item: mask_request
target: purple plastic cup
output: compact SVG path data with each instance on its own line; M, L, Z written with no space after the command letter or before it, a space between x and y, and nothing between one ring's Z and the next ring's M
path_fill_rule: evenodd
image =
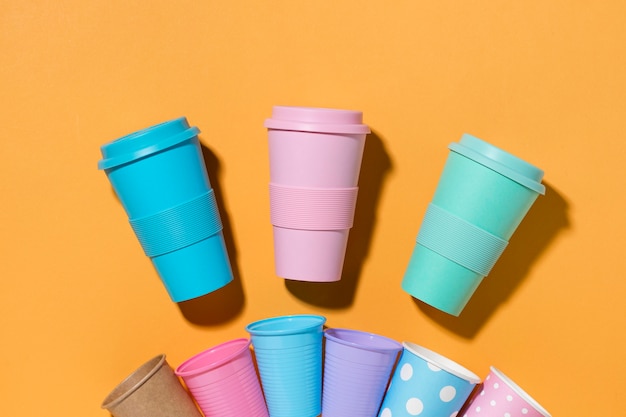
M401 344L388 338L378 335L355 330L343 329L326 329L325 334L325 358L322 403L322 416L327 417L375 417L379 409L397 357L402 348Z

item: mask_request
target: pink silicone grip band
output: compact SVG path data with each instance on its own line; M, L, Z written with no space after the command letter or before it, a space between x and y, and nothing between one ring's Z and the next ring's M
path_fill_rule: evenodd
M294 187L270 184L270 214L272 224L279 227L304 230L343 230L352 228L358 190L358 187L342 188L312 188Z

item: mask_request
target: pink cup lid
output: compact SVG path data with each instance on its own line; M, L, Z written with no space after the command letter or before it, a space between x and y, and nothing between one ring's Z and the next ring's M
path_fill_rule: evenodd
M321 108L283 106L273 106L272 117L266 120L264 126L269 129L301 131L323 133L362 134L370 133L369 127L362 123L363 113L359 111Z

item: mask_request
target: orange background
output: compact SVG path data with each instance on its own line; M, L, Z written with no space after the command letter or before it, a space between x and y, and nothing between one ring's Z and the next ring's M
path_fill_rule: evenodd
M7 0L0 2L0 83L3 105L0 113L1 271L0 310L2 415L106 416L99 403L112 388L140 364L162 351L173 366L205 348L245 334L244 326L253 320L282 314L321 313L329 326L362 329L421 344L453 359L484 377L490 364L500 368L556 416L620 415L626 383L624 195L626 92L626 4L621 1L355 1L150 1ZM134 131L184 114L200 130L237 280L222 290L192 302L172 304L139 245L104 174L96 169L101 144ZM269 174L265 120L275 104L360 109L374 133L368 136L361 174L359 199L342 281L328 286L288 283L274 274L268 191ZM538 199L495 268L458 319L438 313L416 302L399 288L425 208L431 198L451 143L467 131L544 169L547 194Z

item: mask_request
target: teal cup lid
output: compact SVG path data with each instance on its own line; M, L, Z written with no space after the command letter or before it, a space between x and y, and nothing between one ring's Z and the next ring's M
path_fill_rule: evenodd
M197 135L201 131L196 127L190 127L185 117L181 117L146 128L122 137L106 144L101 147L101 151L103 159L98 162L98 169L110 169L147 156L171 147L176 145Z
M471 159L480 164L499 173L520 184L540 194L545 194L545 186L541 183L544 173L541 169L505 151L469 134L464 134L459 142L450 144L449 149L466 157Z

